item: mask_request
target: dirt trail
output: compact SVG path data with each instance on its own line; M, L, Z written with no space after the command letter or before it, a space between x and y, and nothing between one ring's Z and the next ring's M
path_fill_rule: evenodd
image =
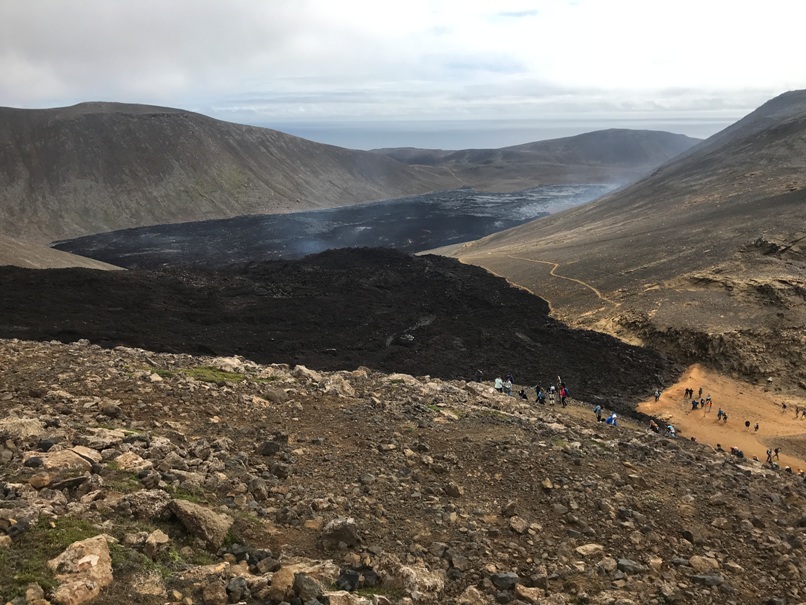
M552 267L549 273L552 277L563 279L576 283L590 289L600 299L616 307L620 306L620 303L611 300L605 296L596 288L590 284L579 279L557 274L556 271L559 267L559 264L549 261L544 261L511 255L506 255L510 258L523 261L540 264L546 264L552 266Z
M806 400L784 397L765 388L737 381L694 364L684 374L679 382L664 391L657 403L652 399L639 404L638 411L670 421L684 438L694 437L699 441L714 446L718 443L726 450L737 446L749 459L756 455L763 463L768 448L782 447L779 463L782 468L788 465L795 471L806 468L806 419L795 418L795 406L806 409ZM710 393L713 403L711 410L692 410L690 401L684 398L685 388L693 388L696 396L701 386L703 399ZM727 423L717 421L717 414L720 407L729 415ZM786 411L781 410L783 401L787 403ZM759 424L758 432L753 431L755 423ZM745 421L750 421L750 428L745 427Z

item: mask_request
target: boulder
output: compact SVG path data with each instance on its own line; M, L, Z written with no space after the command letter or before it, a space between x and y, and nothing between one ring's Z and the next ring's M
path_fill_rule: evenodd
M58 473L83 472L92 470L92 462L73 451L69 450L63 450L54 452L32 452L24 454L24 460L33 457L39 457L42 461L42 468L47 471Z
M348 547L355 546L358 542L358 530L353 518L336 518L328 523L323 530L321 536L321 540L324 548L332 548L341 545Z
M156 559L159 554L167 550L171 542L170 537L161 530L157 529L148 536L143 547L143 553L152 559Z
M158 519L167 519L170 515L169 506L173 498L166 492L158 489L151 490L142 490L125 495L118 504L119 509L129 510L131 515L139 519L151 520Z
M37 419L19 418L5 418L0 420L0 433L16 440L25 440L39 437L43 435L45 431L45 427Z
M253 367L255 364L243 360L237 357L218 357L213 359L210 365L224 372L242 374L246 373L248 367Z
M689 565L698 573L705 573L714 571L720 568L719 562L715 559L708 557L695 555L689 558Z
M575 551L580 555L584 557L588 557L596 555L602 553L604 550L604 546L597 544L590 543L592 544L586 544L575 548Z
M76 442L87 447L98 450L102 450L122 443L126 435L121 429L90 428L88 433L78 437Z
M298 561L282 565L279 570L275 572L272 578L269 595L272 600L279 602L286 600L294 595L293 587L297 574L303 574L317 581L323 586L330 586L334 584L339 575L339 568L330 560L317 562L309 560L298 560Z
M173 499L169 507L188 531L205 542L212 548L217 548L222 545L233 523L233 518L217 513L203 506L188 501Z
M323 375L313 370L309 369L303 365L296 365L291 372L291 375L296 378L308 380L312 382L319 383L323 380Z
M134 452L125 452L113 460L121 471L129 471L137 473L141 471L151 469L153 466L153 462L144 459Z
M431 570L419 565L403 565L397 558L390 554L384 553L379 558L375 567L382 580L383 585L402 590L415 600L433 598L444 590L445 581L444 575L441 570Z
M96 598L102 589L112 583L113 579L111 560L106 535L99 535L92 538L72 543L63 553L48 562L48 566L54 574L59 584L53 593L52 601L61 605L80 605Z
M325 393L332 394L341 397L355 397L355 391L352 385L342 377L338 375L333 375L328 378L325 384Z

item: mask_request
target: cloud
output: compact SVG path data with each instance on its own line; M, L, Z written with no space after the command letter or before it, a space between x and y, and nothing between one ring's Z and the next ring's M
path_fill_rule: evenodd
M154 103L188 108L222 117L256 116L265 120L324 119L458 119L588 113L718 111L742 112L787 89L806 87L806 54L801 49L802 23L806 22L806 4L803 0L646 2L641 0L462 0L409 0L403 4L370 0L229 0L140 0L136 2L101 0L25 0L0 3L0 96L9 106L44 107L94 100Z

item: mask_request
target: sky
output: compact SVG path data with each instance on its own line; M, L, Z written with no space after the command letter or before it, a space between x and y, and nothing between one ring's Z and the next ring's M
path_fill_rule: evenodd
M0 106L39 108L65 106L87 101L113 101L179 107L228 121L270 127L318 141L358 149L410 146L449 149L505 146L612 127L649 128L707 138L786 90L806 89L806 51L803 47L806 0L273 0L1 0L0 5Z

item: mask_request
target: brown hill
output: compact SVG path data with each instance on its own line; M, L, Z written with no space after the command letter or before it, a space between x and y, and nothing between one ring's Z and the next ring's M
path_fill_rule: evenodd
M550 301L557 316L573 324L592 327L655 346L685 360L698 361L755 381L773 376L776 385L806 389L806 348L803 341L806 319L806 91L794 91L778 97L729 128L659 168L651 176L591 203L466 245L452 252L465 262L476 263L534 291Z
M128 227L339 206L445 189L462 185L444 171L416 169L376 154L319 144L271 130L223 122L195 113L169 108L111 103L85 103L71 107L39 110L0 108L0 234L40 243Z
M104 270L112 270L121 268L103 262L38 245L3 236L0 236L0 266L7 265L35 269L79 267Z
M562 138L542 141L496 149L475 149L452 151L409 148L398 148L375 150L407 164L447 168L465 183L481 190L517 190L541 184L578 183L622 183L634 181L670 159L686 151L700 141L683 135L645 130L611 129Z

